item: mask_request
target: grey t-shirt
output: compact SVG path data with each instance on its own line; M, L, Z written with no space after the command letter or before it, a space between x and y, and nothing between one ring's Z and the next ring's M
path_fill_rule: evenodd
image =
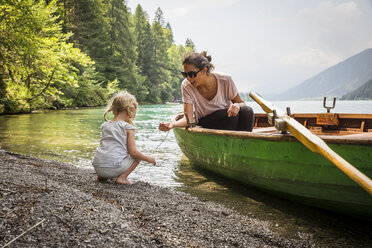
M94 167L109 168L116 168L120 167L126 157L130 156L128 152L127 145L127 135L126 130L130 129L135 130L136 128L128 123L124 121L107 121L101 125L102 135L99 146L96 152L92 163Z

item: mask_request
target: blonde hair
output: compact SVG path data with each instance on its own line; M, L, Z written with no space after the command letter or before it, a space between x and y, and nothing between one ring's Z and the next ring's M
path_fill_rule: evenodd
M138 104L135 97L128 92L124 90L118 93L111 99L109 103L106 111L104 114L104 121L108 121L106 117L107 114L112 111L114 115L116 115L123 111L126 111L130 119L129 118L129 122L131 125L135 125L132 121L133 115L132 110L133 106L136 110L138 108Z

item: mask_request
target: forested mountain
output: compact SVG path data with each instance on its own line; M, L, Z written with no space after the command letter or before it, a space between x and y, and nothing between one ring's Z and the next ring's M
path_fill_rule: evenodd
M372 79L371 79L368 81L360 87L353 91L341 97L341 100L372 100Z
M188 38L184 46L174 44L171 25L167 23L160 8L156 11L154 20L150 21L146 13L139 4L132 15L124 0L24 0L20 1L4 0L0 4L0 113L28 112L37 109L103 105L117 90L126 89L135 95L140 103L158 103L180 99L181 63L183 56L194 49L194 43Z
M372 49L367 49L360 53L355 55L336 65L331 67L315 76L275 97L276 100L288 100L311 99L320 99L325 96L330 97L340 97L347 93L356 89L372 78Z

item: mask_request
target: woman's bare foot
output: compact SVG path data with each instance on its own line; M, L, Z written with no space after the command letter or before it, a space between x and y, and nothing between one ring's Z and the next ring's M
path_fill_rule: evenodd
M115 182L118 184L131 185L133 184L127 179L125 179L118 177Z

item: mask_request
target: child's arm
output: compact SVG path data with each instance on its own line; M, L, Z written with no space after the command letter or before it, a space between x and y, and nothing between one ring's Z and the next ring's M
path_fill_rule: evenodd
M130 155L133 159L139 160L143 160L150 163L154 165L156 165L156 162L154 158L149 156L145 155L136 149L135 140L135 134L134 130L126 130L127 136L127 148Z

